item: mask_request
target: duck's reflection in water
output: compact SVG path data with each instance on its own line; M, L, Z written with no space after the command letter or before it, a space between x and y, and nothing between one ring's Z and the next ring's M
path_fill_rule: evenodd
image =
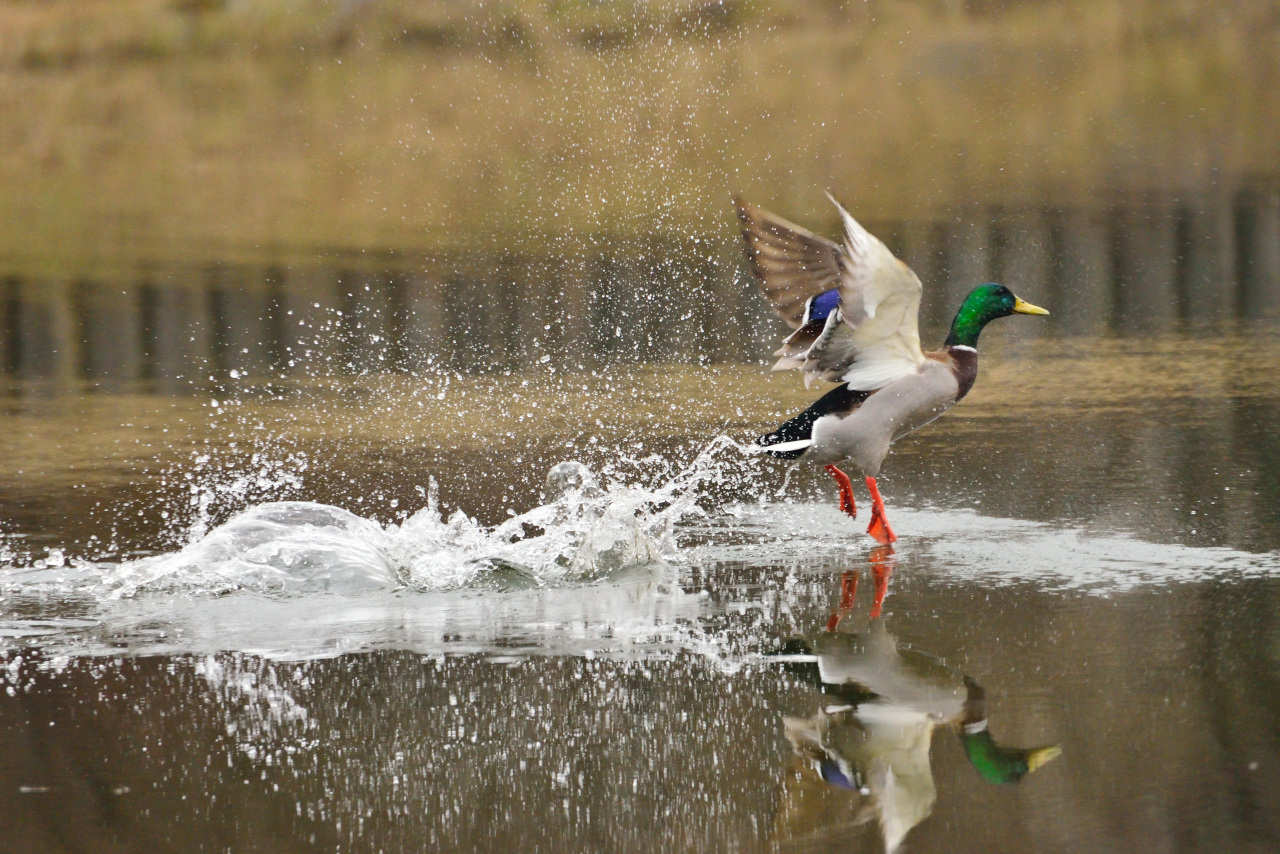
M892 547L884 546L871 553L870 566L875 589L867 626L858 632L853 618L858 572L843 573L840 606L821 633L791 640L781 652L787 668L818 691L817 712L808 718L784 717L784 727L795 753L784 777L784 803L778 817L777 839L786 848L822 849L839 846L855 826L877 822L887 851L896 851L910 831L931 814L937 796L930 760L931 737L938 726L956 729L972 767L988 783L1013 783L1060 754L1057 744L1028 750L1000 746L988 732L985 693L977 683L926 653L900 647L879 616L894 564Z

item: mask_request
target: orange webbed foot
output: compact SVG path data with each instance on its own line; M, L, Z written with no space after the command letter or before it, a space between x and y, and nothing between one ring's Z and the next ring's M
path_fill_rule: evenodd
M885 512L884 503L874 477L866 477L866 482L872 498L872 518L867 533L875 540L883 545L887 545L898 540L889 524Z
M891 527L882 513L875 513L873 510L873 517L868 529L868 534L875 540L883 545L887 545L896 542L897 538Z
M834 465L828 465L824 467L837 482L839 490L839 510L856 519L857 515L851 481L845 473Z

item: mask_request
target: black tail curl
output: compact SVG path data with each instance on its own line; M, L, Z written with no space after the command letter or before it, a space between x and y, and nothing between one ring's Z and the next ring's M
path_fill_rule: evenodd
M801 413L781 425L776 431L758 437L755 444L762 447L812 438L812 429L815 422L823 416L831 414L845 414L854 410L866 400L872 392L852 390L845 384L841 384L824 395ZM802 448L788 451L766 451L772 456L783 459L797 459L807 450Z

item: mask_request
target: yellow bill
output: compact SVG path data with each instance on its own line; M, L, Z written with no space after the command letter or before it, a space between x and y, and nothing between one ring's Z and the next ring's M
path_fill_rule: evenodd
M1046 316L1051 313L1045 309L1026 302L1019 298L1015 297L1015 304L1012 310L1016 313L1035 315L1042 315Z
M1029 751L1026 760L1028 767L1028 772L1034 771L1047 763L1061 754L1062 750L1060 745L1052 745Z

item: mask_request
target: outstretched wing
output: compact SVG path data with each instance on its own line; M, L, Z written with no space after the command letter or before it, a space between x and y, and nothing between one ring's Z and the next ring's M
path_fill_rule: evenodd
M926 360L920 348L917 321L922 286L915 274L836 202L845 226L845 243L838 245L759 209L735 200L750 260L764 294L776 312L795 330L775 355L781 356L774 369L801 369L808 383L815 379L846 382L852 390L873 391L914 370ZM834 292L839 301L830 299L827 292Z
M763 293L773 310L793 329L799 329L803 324L806 304L810 299L838 287L840 282L840 246L783 219L735 198L734 202L746 245L746 253Z

